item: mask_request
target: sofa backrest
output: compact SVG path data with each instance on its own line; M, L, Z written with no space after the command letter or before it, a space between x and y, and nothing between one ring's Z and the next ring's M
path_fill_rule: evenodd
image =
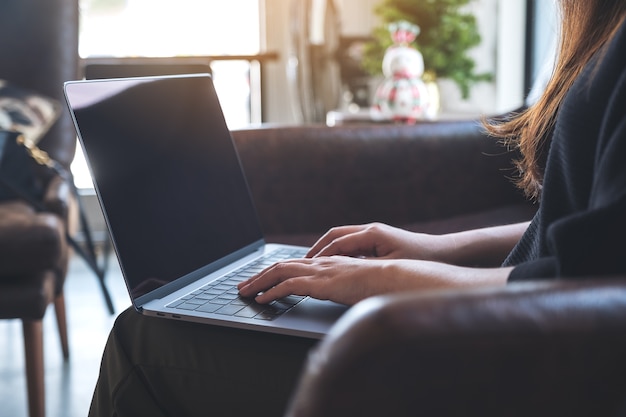
M278 126L234 131L233 135L265 231L269 234L286 234L323 232L329 227L346 224L379 221L397 225L435 220L515 204L524 204L525 200L507 176L512 175L512 154L486 135L478 121L424 123L413 125L378 124L370 125L346 125L330 127L324 125Z

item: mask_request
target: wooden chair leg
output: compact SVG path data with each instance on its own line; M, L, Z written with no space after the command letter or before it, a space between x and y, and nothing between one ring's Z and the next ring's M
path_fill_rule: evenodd
M67 330L66 311L65 306L64 293L62 292L54 299L54 304L55 312L61 345L64 359L67 360L69 357L69 347Z
M25 351L26 374L28 395L29 413L29 417L45 417L44 361L43 346L43 325L42 320L22 320Z

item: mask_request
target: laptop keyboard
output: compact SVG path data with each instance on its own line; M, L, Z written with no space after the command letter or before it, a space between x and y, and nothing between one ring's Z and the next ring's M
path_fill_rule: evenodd
M167 305L166 307L190 311L190 310L224 315L263 320L273 320L281 315L303 300L305 296L288 296L268 304L257 304L253 299L240 297L237 288L237 284L253 276L274 263L290 259L303 257L306 253L306 249L296 248L282 248L263 256L220 278L186 295Z

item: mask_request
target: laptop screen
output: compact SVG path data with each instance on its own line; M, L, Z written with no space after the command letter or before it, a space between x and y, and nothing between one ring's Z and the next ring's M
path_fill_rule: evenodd
M206 75L197 76L120 79L67 83L65 88L67 100L73 112L83 147L129 290L134 297L144 294L262 239L262 235L235 148L223 116L210 76Z

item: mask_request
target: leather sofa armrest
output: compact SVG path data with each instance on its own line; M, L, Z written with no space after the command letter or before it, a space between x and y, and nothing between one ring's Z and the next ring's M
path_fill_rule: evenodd
M411 223L429 221L514 204L525 204L522 196L507 177L510 172L512 156L491 138L486 136L478 121L421 123L414 125L347 125L331 127L320 125L270 127L233 131L233 135L265 234L279 234L324 232L330 227L343 224L379 221L399 226Z
M459 292L430 292L371 298L350 309L310 356L288 413L289 417L378 416L520 416L618 416L626 410L626 277L612 281L550 282L514 284L501 289L487 289Z

